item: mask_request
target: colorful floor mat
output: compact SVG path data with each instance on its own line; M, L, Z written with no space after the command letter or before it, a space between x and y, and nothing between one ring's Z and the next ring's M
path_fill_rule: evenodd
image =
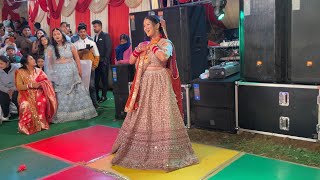
M72 162L87 162L94 159L107 154L110 153L113 144L117 136L119 129L110 127L97 125L87 128L56 136L49 138L33 143L26 145L27 147L50 154Z
M73 180L71 179L80 180L116 180L118 179L114 176L95 171L89 168L88 168L81 166L77 166L66 170L49 176L44 178L40 178L43 180Z
M99 125L79 130L56 136L23 146L0 151L0 179L39 179L54 180L66 179L89 180L104 179L111 180L122 177L134 180L175 180L179 179L188 180L198 180L202 179L217 180L299 180L320 180L320 169L313 168L276 160L241 153L234 151L205 145L193 144L193 147L200 160L199 164L181 169L168 173L160 171L150 171L129 169L111 165L112 155L108 155L120 129ZM23 164L28 168L22 172L17 172L18 167Z
M200 160L199 164L188 167L168 173L159 171L149 171L129 169L124 168L116 166L111 167L110 163L112 158L111 156L103 158L92 163L88 165L89 167L99 169L99 170L114 171L118 172L120 176L121 175L128 177L132 180L175 180L179 179L188 180L198 180L204 178L216 169L223 165L240 154L236 151L235 151L203 145L197 144L193 144L193 147L197 155Z
M251 155L246 154L216 174L215 174L208 180L320 180L320 169L312 168L291 163L282 161L265 158L257 156Z
M70 166L70 164L58 160L38 153L28 149L19 147L0 152L0 179L6 180L10 180L27 179L25 180L33 179L37 179L65 168ZM17 172L18 168L21 164L25 164L26 170L19 173Z

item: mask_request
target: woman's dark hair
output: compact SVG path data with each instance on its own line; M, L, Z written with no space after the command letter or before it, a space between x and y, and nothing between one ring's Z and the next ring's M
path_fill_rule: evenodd
M36 32L36 35L35 35L37 39L39 37L37 35L38 31L41 31L45 34L43 35L47 35L45 31L42 29L38 29ZM40 38L41 38L41 37L40 36Z
M2 61L6 63L9 63L10 62L8 58L6 57L8 56L5 56L1 55L0 57L0 61Z
M20 61L21 67L20 69L27 69L28 59L29 56L32 56L29 54L24 54L21 59Z
M59 60L60 56L59 50L57 46L58 46L57 42L55 41L53 36L53 32L57 30L58 31L62 34L63 44L67 43L66 42L66 37L63 32L59 29L58 28L54 28L52 31L52 44L54 48L56 57L57 57Z
M129 42L130 42L130 37L126 34L121 34L120 36L120 40L123 39Z
M34 23L34 28L35 26L38 30L39 29L41 28L41 24L39 22L35 22L37 23Z
M41 42L42 37L43 38L46 38L48 42L48 45L50 45L50 38L48 36L44 35L42 35L39 40L40 42L38 48L39 46L38 55L43 55L44 53L44 47Z
M151 15L147 16L144 18L149 20L155 25L159 23L160 24L159 29L159 31L162 37L165 37L165 35L164 31L160 22L160 18L158 16L154 15ZM147 40L150 40L150 37L147 37L146 33L145 35Z

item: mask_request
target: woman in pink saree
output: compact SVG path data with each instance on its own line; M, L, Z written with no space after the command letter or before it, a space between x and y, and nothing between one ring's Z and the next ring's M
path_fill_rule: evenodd
M130 57L130 64L136 64L136 72L127 103L124 110L128 112L116 141L113 147L113 152L116 153L112 161L113 164L129 168L171 171L198 163L198 159L195 155L190 142L182 117L181 88L173 44L165 36L160 19L156 16L147 16L144 21L144 30L151 41L141 42Z
M28 135L33 134L42 130L43 129L49 129L49 124L51 121L57 110L57 105L56 96L53 87L51 83L48 79L45 73L40 69L35 67L36 63L32 56L28 55L24 55L20 62L23 66L15 72L15 82L17 89L19 93L18 97L19 109L19 121L18 125L19 131Z

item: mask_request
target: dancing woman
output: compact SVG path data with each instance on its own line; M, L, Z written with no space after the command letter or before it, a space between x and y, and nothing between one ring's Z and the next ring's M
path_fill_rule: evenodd
M113 147L113 152L116 153L112 161L113 165L118 165L130 168L143 169L152 169L168 171L174 170L198 163L198 160L194 153L186 130L184 126L182 115L181 96L181 89L179 75L176 64L174 48L172 42L167 39L165 35L158 16L147 16L144 20L144 30L150 40L139 44L133 53L130 58L130 64L136 64L136 72L127 103L124 110L128 112L116 141Z

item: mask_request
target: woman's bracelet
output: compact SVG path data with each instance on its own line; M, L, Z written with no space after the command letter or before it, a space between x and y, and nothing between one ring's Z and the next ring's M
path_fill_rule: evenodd
M154 46L153 45L152 50L154 54L159 50L158 46Z
M136 57L138 57L139 56L141 52L139 52L135 50L133 52L133 56Z

